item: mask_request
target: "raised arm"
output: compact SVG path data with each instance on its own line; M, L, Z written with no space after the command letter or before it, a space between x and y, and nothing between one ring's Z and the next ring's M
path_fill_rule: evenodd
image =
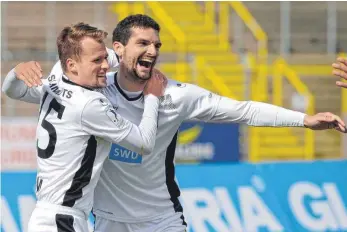
M2 91L10 98L27 102L39 104L42 92L42 80L43 76L42 69L39 63L35 61L31 61L19 64L7 74L2 86ZM111 67L116 67L120 64L117 56L113 50L107 48L108 56L108 62ZM57 72L63 73L62 72L60 61L57 61L53 67L50 73ZM62 76L56 74L57 77Z
M2 91L9 97L13 99L24 101L26 102L39 104L40 102L42 90L42 82L39 80L42 76L42 70L39 64L34 61L23 63L19 64L7 74L2 86ZM35 78L36 76L40 76L40 78Z

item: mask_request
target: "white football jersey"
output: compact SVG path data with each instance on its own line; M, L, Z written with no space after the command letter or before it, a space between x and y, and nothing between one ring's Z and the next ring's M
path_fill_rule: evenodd
M195 119L205 121L210 120L216 111L220 97L194 85L188 84L183 84L169 80L164 96L160 99L160 103L157 135L154 150L150 156L141 156L135 152L124 148L118 145L113 144L101 174L101 178L98 183L95 192L93 211L97 216L101 216L113 220L125 222L136 222L152 220L160 215L177 211L182 212L182 208L178 200L180 192L175 179L174 158L178 129L184 120L191 120ZM135 124L139 122L140 116L143 112L143 100L141 94L130 98L118 84L115 73L108 73L108 87L100 90L111 102L117 112Z
M179 201L180 191L175 179L174 156L178 130L183 121L203 121L223 123L242 123L253 126L290 127L303 127L304 114L261 102L243 101L238 101L217 95L197 86L190 84L179 83L170 79L164 95L160 100L158 119L158 127L155 145L152 153L148 156L141 156L135 149L128 149L120 144L112 144L100 175L100 179L96 187L93 210L96 215L107 219L122 222L140 222L153 220L161 217L165 214L170 214L183 211ZM117 115L120 115L135 124L139 123L144 110L144 102L141 92L135 95L124 90L118 85L116 73L107 73L108 87L97 90L109 99ZM15 87L9 85L13 91ZM19 90L15 92L24 92L24 90Z
M183 121L205 121L223 123L242 123L259 126L303 126L304 114L264 103L247 101L238 101L217 95L195 85L176 82L170 79L164 95L160 100L158 120L158 127L155 146L151 156L141 156L135 152L115 144L113 144L107 159L101 172L101 176L96 188L93 210L94 214L110 220L125 222L137 222L150 221L163 216L184 211L178 199L180 191L175 178L175 153L178 130ZM108 73L108 87L100 90L111 102L117 113L134 123L138 123L144 107L141 95L129 97L126 92L118 85L116 73ZM182 224L186 223L182 215Z
M118 144L134 151L141 155L146 155L151 152L154 146L157 127L157 121L159 98L152 95L145 96L146 109L143 113L143 120L136 126L116 113L108 99L101 93L75 84L62 75L61 66L57 63L48 79L43 80L43 84L40 88L27 90L27 99L33 100L33 96L42 95L38 124L36 133L37 145L37 176L36 195L38 201L76 208L88 215L92 209L94 194L94 189L99 178L103 163L108 155L112 143Z

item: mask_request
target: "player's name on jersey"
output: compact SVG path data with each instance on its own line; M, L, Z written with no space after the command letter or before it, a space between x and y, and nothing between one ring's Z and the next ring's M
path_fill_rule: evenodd
M72 97L73 91L63 88L59 87L57 83L57 80L55 75L50 75L48 79L49 83L49 87L54 93L63 97L65 97L69 99Z

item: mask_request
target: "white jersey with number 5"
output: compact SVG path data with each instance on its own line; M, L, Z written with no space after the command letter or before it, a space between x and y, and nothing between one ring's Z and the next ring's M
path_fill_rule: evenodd
M99 178L103 163L109 152L112 142L136 151L142 155L149 153L154 142L157 125L157 108L160 100L152 95L146 96L146 102L147 110L144 114L144 120L136 126L116 113L109 101L103 94L78 85L70 81L53 69L53 71L42 87L42 97L37 132L38 167L37 178L37 200L43 202L76 208L88 215L92 207L94 195L94 189Z

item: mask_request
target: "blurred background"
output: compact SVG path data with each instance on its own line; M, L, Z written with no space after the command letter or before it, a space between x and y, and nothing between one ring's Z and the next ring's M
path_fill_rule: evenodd
M119 21L130 14L139 13L149 14L161 25L160 37L163 44L157 67L170 78L185 82L194 83L219 94L240 100L250 100L261 101L312 114L329 111L347 119L347 90L342 90L335 86L336 79L331 74L332 70L331 65L338 55L347 51L347 2L263 2L257 1L233 2L52 2L1 2L1 78L3 82L7 72L20 62L34 60L40 62L46 76L57 60L56 37L64 26L80 22L85 22L105 30L109 33L106 46L112 47L111 39L113 30ZM313 169L315 161L330 159L344 160L347 155L347 137L333 130L314 132L309 130L290 128L254 128L241 125L222 125L187 123L182 125L176 155L177 163L215 163L222 162L262 164L270 162L274 164L287 161L310 164ZM1 168L3 176L7 171L36 170L36 155L35 134L38 111L38 106L12 100L1 94L1 146ZM347 171L334 175L342 177L347 179ZM347 230L347 225L339 223L344 227L334 227ZM321 173L325 168L311 170ZM347 192L343 192L342 197L345 201ZM315 231L314 226L307 231ZM215 231L210 229L196 231ZM347 170L346 162L342 165ZM21 220L14 217L14 221Z

